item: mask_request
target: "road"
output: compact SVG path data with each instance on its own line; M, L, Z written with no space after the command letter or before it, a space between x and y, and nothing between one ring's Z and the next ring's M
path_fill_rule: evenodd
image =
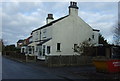
M3 65L2 63L2 65L3 69L2 67L3 76L2 74L3 79L60 79L60 78L48 71L42 68L38 68L32 67L29 66L24 64L25 63L21 63L16 61L9 60L11 59L2 58Z
M113 75L109 74L97 73L95 69L95 67L87 66L83 67L85 66L77 67L64 67L54 68L56 67L52 68L43 66L41 64L33 63L25 63L16 61L3 57L2 60L2 79L30 79L28 80L33 79L52 79L56 80L56 79L68 81L73 81L77 80L80 81L84 81L86 79L88 80L89 78L89 81L94 81L91 79L113 79L113 81L117 78L117 79L119 78L120 79L118 74Z
M24 63L16 61L14 61L10 59L3 57L2 58L2 79L68 79L70 78L75 79L77 78L70 76L72 75L69 75L64 72L61 72L58 68L57 71L53 68L38 66L37 66L33 64L32 65L28 63Z

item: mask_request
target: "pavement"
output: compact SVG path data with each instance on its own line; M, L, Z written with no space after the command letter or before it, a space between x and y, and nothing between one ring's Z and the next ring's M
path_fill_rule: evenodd
M44 61L31 62L29 63L16 61L3 57L2 60L2 77L3 81L6 79L13 79L11 80L16 79L30 79L28 80L32 79L36 80L37 79L49 79L54 80L52 79L56 80L57 78L57 80L74 81L78 80L81 81L87 80L91 81L99 79L114 80L112 81L119 80L120 80L120 74L118 73L115 74L101 73L96 72L96 70L94 66L85 66L69 67L48 67L43 65L44 63Z

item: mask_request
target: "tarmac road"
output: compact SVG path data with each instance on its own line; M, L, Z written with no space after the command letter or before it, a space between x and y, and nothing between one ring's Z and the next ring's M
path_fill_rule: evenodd
M112 74L97 73L95 69L96 68L92 66L88 66L74 67L60 67L54 68L56 67L52 68L46 67L41 65L41 61L39 64L39 62L33 63L25 63L16 61L3 57L2 58L2 77L3 81L7 81L4 79L13 79L8 81L18 81L16 80L12 80L15 79L29 79L28 81L32 81L30 79L34 79L33 81L35 81L35 79L52 79L50 80L53 81L53 78L56 81L60 80L61 81L63 80L68 81L86 81L84 80L91 81L97 81L92 79L109 79L109 80L110 81L110 79L114 79L112 80L115 81L116 81L116 78L120 80L119 74L117 74L113 75L115 74L110 75Z
M4 79L62 79L58 77L52 73L49 73L51 72L44 70L46 69L41 69L37 68L37 69L33 67L27 66L26 64L11 60L3 57L2 60L2 74L3 72L2 77Z

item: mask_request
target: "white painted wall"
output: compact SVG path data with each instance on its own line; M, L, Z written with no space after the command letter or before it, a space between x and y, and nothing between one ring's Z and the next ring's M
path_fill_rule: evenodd
M74 8L69 8L69 15L74 16L78 16L78 9Z
M93 43L97 44L95 45L98 46L99 42L99 32L97 31L93 31L94 36Z
M88 38L92 38L93 31L91 27L83 21L80 17L72 15L71 15L66 18L60 21L59 21L53 25L52 38L52 52L53 56L55 54L59 55L57 54L67 54L69 55L74 54L74 49L73 51L74 44L78 44L84 41L90 39ZM57 46L56 48L57 43L61 43L61 52L57 52Z
M52 37L52 30L50 25L49 27L48 27L41 29L41 40L44 40Z
M91 39L91 41L90 42L98 44L98 34L100 34L96 31L92 31L94 30L85 22L78 16L78 9L73 8L69 8L69 16L59 21L48 27L44 28L40 30L34 31L32 35L33 37L33 42L38 40L42 40L50 38L52 38L51 40L43 44L42 46L45 45L47 47L47 46L51 46L51 54L48 55L71 55L75 54L74 49L73 51L74 45L74 44L78 44L83 42L83 41ZM61 43L61 48L60 52L57 52L57 43ZM94 40L92 37L93 33L94 35ZM35 48L36 48L37 44L34 44ZM37 58L42 58L46 59L43 57L39 57ZM46 56L47 54L47 48L46 49ZM40 31L41 33L41 38L40 35ZM47 38L42 38L45 37Z
M39 56L39 53L38 50L39 52L37 44L41 43L39 42L40 40L44 40L47 39L52 38L52 31L51 26L44 28L40 30L34 31L32 34L32 38L33 42L27 46L34 46L34 55ZM36 42L34 41L38 41L38 42ZM40 34L40 32L41 32L41 33ZM44 37L45 37L45 38L44 39Z
M46 24L48 24L54 20L55 19L46 19Z

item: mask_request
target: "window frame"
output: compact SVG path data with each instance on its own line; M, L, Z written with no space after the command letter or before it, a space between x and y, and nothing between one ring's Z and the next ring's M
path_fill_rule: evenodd
M74 44L74 52L77 52L77 44Z
M57 52L61 52L61 43L57 43L57 49L56 47L57 51Z
M51 50L50 51L51 47L52 46L47 46L47 54L50 54Z

